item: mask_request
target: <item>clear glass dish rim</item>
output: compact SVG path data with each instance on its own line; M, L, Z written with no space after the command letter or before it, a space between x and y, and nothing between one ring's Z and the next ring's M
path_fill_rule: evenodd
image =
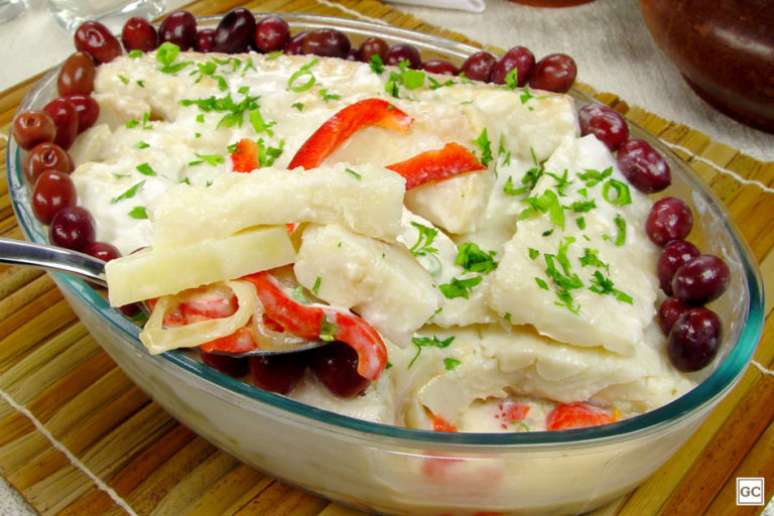
M679 166L680 172L695 192L702 197L714 217L718 218L728 233L740 258L749 297L748 307L736 341L722 361L706 379L686 394L659 408L635 417L605 426L556 432L533 432L500 434L484 433L440 433L369 422L310 406L286 397L262 390L207 367L180 351L173 351L154 357L146 352L138 337L139 329L116 310L111 309L103 298L84 281L67 275L55 273L58 283L95 312L150 360L163 360L217 387L265 404L316 424L322 424L329 430L353 431L360 434L388 438L407 446L428 442L436 445L500 447L505 446L515 448L563 444L570 446L630 438L674 424L696 412L730 390L741 376L753 355L762 332L764 303L762 283L752 254L722 205L713 194L690 170L687 164L656 138L633 122L629 122L634 135L647 141ZM466 44L418 32L370 22L334 17L289 13L255 13L259 15L277 14L288 21L292 27L301 24L305 27L336 27L351 33L369 35L376 33L392 39L411 39L443 53L463 58L480 49ZM22 171L20 150L9 134L6 152L7 177L14 212L25 237L31 241L47 243L47 237L39 228L25 197L26 188ZM47 72L27 94L20 104L19 111L30 105L57 72L58 66ZM571 93L578 101L595 102L589 95L574 89ZM219 20L218 16L198 18L207 25Z

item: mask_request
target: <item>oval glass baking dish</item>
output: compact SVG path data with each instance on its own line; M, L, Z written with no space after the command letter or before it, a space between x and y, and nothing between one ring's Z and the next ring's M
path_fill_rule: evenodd
M712 369L695 389L657 410L607 426L567 431L502 434L436 433L371 423L321 410L235 380L177 351L153 357L147 353L138 339L138 328L110 307L98 293L81 280L54 274L55 281L90 332L133 381L184 424L241 460L289 482L357 508L410 514L469 513L485 511L529 513L573 513L589 511L631 490L672 455L744 373L761 334L763 318L763 292L753 257L722 206L683 162L641 128L631 126L632 137L646 139L666 157L673 171L673 185L664 193L684 198L693 208L696 221L691 240L707 252L724 257L733 275L728 293L713 305L725 327L723 348ZM333 26L348 34L355 43L368 35L417 45L425 57L442 57L458 63L477 49L468 45L375 23L309 15L282 14L294 31ZM32 215L18 146L11 140L7 148L8 183L19 224L28 240L47 242L47 231ZM52 70L26 96L19 111L42 107L55 94L57 70ZM592 100L576 90L572 94L580 105ZM219 18L200 18L200 25L214 25Z

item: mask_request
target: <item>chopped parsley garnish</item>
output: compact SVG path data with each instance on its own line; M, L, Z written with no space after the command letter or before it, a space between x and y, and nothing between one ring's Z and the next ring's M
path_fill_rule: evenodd
M518 216L518 220L524 220L530 218L539 213L545 214L547 213L552 224L564 230L565 224L564 209L560 203L558 197L554 191L550 190L546 190L539 196L535 196L529 197L523 200L530 206L520 212Z
M143 206L137 206L130 210L128 214L131 218L138 219L148 219L146 208Z
M614 179L610 179L602 186L602 196L607 202L615 206L624 206L632 203L629 186L622 182ZM610 195L612 194L611 190L615 192L614 196Z
M513 90L517 88L518 84L518 68L514 68L508 72L505 77L505 84L507 88Z
M560 196L566 196L565 190L573 181L568 179L568 172L566 168L561 176L557 174L550 172L546 172L546 176L547 175L553 178L556 182L556 190Z
M483 165L486 166L491 162L493 158L491 146L491 143L488 136L487 129L488 128L484 128L479 135L473 142L480 150L480 160Z
M541 278L537 277L534 277L534 279L539 288L543 289L544 290L549 290L549 287L546 281Z
M553 234L554 230L552 227L551 229L545 230L541 235L541 236L546 237L551 236L549 235Z
M358 180L360 180L362 179L362 175L350 168L346 168L345 171L347 173L353 177Z
M614 222L617 230L616 235L614 238L608 235L603 235L603 239L608 241L612 241L615 246L621 246L625 244L626 238L626 223L624 219L618 214L615 215Z
M135 196L145 183L145 180L139 182L132 186L124 192L111 200L111 204L114 204L123 200L129 199Z
M205 118L204 114L200 113L201 114L197 114L196 118L196 122L199 123L203 123L205 122Z
M427 78L430 83L430 89L435 90L444 87L448 87L456 84L455 80L449 79L443 82L438 81L433 76L428 75Z
M270 138L274 134L271 128L276 125L276 121L271 121L267 122L263 117L260 112L260 110L256 108L248 112L248 117L251 124L256 133L257 134L266 133Z
M214 60L197 64L197 71L192 72L191 75L196 75L198 72L198 76L194 83L198 83L205 77L210 77L217 82L219 90L224 91L228 90L228 85L225 79L222 75L215 75L217 68L217 64Z
M319 93L324 102L328 102L333 100L337 100L342 99L340 95L334 93L330 93L327 89L323 88L319 89Z
M285 140L280 140L278 147L267 146L263 139L259 138L257 142L258 148L258 159L261 167L271 167L274 163L282 154L284 149Z
M534 260L540 256L540 252L537 249L531 248L528 249L528 254L530 259Z
M532 94L528 86L525 86L520 96L520 100L522 104L526 104L530 99L536 98Z
M304 110L304 104L300 102L296 102L296 103L291 104L291 107L301 112Z
M572 237L566 237L561 241L557 254L543 254L546 266L545 273L552 281L556 287L557 305L565 307L573 313L577 314L581 308L573 301L570 291L584 287L582 280L572 270L571 264L567 255L569 246L576 240ZM561 268L561 271L557 266L557 262Z
M275 60L285 53L281 50L277 50L269 53L264 56L266 60L271 61Z
M137 49L133 49L128 53L128 57L134 59L135 59L139 58L143 56L143 52L141 50Z
M222 155L214 154L210 155L204 154L200 154L196 153L197 160L192 161L187 164L190 166L197 166L206 163L211 166L215 166L223 164L226 161Z
M570 205L565 207L571 210L576 213L584 213L588 212L592 209L596 208L596 204L594 199L587 201L575 201Z
M369 64L372 71L378 75L382 74L384 70L384 64L382 59L380 55L375 54L371 56Z
M184 61L176 63L175 62L180 52L180 47L173 43L169 42L165 42L157 49L156 58L157 62L161 65L159 69L162 73L171 74L175 74L193 63L191 61Z
M510 312L506 312L504 315L504 319L508 322L512 324L512 315Z
M117 76L124 85L128 85L129 83L129 78L122 74L118 74Z
M151 146L147 143L143 141L139 141L135 144L135 148L140 149L144 149L149 147Z
M629 295L615 288L614 284L611 279L607 277L601 272L598 270L594 272L589 289L593 292L601 295L605 295L609 294L614 296L619 301L628 304L633 304L633 298Z
M319 294L319 290L321 286L322 282L322 278L319 276L317 276L311 290L316 296Z
M423 86L426 75L424 71L414 70L409 68L409 61L404 59L400 61L398 71L392 71L385 85L385 91L395 98L399 98L399 89L402 86L409 90L417 89Z
M453 335L443 340L438 339L435 335L432 337L412 337L412 343L417 347L417 351L408 366L409 369L421 354L422 348L427 347L435 347L441 349L445 349L451 345L455 338Z
M245 64L242 73L240 75L244 77L247 72L247 71L252 70L256 70L256 69L251 57L249 57L245 60ZM281 54L283 52L277 51Z
M144 80L137 80L136 83L139 87L144 88L145 86Z
M439 285L439 289L446 298L451 299L462 297L462 298L469 299L470 293L473 288L483 281L481 275L468 278L454 278L448 283Z
M609 270L609 265L602 261L598 256L598 250L590 248L584 248L584 255L579 258L580 266L586 267L588 266L602 268L606 270Z
M150 123L150 114L146 112L143 116L142 121L135 119L130 120L125 123L125 127L129 129L133 129L141 126L142 129L147 130L152 129L152 125Z
M439 231L435 228L423 225L416 222L411 222L410 224L418 230L418 237L416 241L409 250L415 256L424 256L430 254L437 254L439 250L431 246Z
M288 80L287 85L287 89L295 93L300 93L308 90L312 88L316 82L316 78L311 70L319 61L315 58L300 67L300 69L293 73Z
M537 159L533 149L530 148L533 163L533 167L528 170L520 180L521 186L517 188L514 185L511 177L508 178L503 188L503 192L507 195L515 196L527 194L532 191L543 174L544 172L543 166Z
M585 217L577 217L575 220L577 226L580 230L584 230L586 227Z
M455 369L460 365L463 363L459 360L451 357L448 357L443 359L444 366L447 371L451 371Z
M466 271L484 274L488 274L497 268L498 263L494 259L496 251L484 251L476 244L472 242L465 242L459 246L458 253L455 259L455 264L461 267Z
M136 167L136 170L142 174L146 176L155 176L157 175L154 169L147 163L142 163Z
M250 112L259 109L258 97L254 96L246 96L237 104L229 93L226 96L219 98L212 96L207 98L197 99L184 99L179 102L184 107L195 105L203 112L213 112L226 113L216 126L218 128L225 127L242 126L245 111Z
M321 341L328 342L332 342L335 338L338 331L336 324L328 321L326 316L321 323L319 337Z
M600 171L592 169L587 169L583 172L577 174L580 179L585 183L586 187L592 187L603 181L609 177L613 172L612 166Z

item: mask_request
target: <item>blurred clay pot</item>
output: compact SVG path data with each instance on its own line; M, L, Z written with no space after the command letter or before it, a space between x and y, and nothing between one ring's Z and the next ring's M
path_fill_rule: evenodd
M700 97L722 112L750 126L774 133L774 0L640 0L643 17L656 43L675 63L689 84Z

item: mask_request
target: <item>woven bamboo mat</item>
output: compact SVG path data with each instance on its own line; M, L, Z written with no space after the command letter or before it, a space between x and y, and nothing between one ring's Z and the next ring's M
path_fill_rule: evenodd
M37 271L0 266L0 472L40 513L92 514L124 512L105 491L111 488L116 497L138 514L217 514L222 513L344 516L353 512L273 480L220 451L172 419L129 380L86 332L49 278ZM770 493L774 482L774 379L751 366L739 384L676 455L636 491L598 512L605 515L676 514L740 514L758 512L757 507L739 508L734 505L735 476L764 476ZM760 262L768 292L774 290L774 163L761 163L690 128L660 118L607 93L599 94L581 83L578 87L609 104L672 146L724 202ZM303 11L335 16L376 18L401 27L437 34L474 44L463 36L439 29L374 0L346 0L337 4L326 0L271 0L247 4L260 11ZM0 126L4 135L21 98L37 77L0 94ZM0 233L5 237L22 238L12 213L3 169L0 184ZM766 328L755 359L768 369L774 365L774 319L769 301L766 308ZM198 16L223 12L242 2L230 0L200 0L189 7Z

